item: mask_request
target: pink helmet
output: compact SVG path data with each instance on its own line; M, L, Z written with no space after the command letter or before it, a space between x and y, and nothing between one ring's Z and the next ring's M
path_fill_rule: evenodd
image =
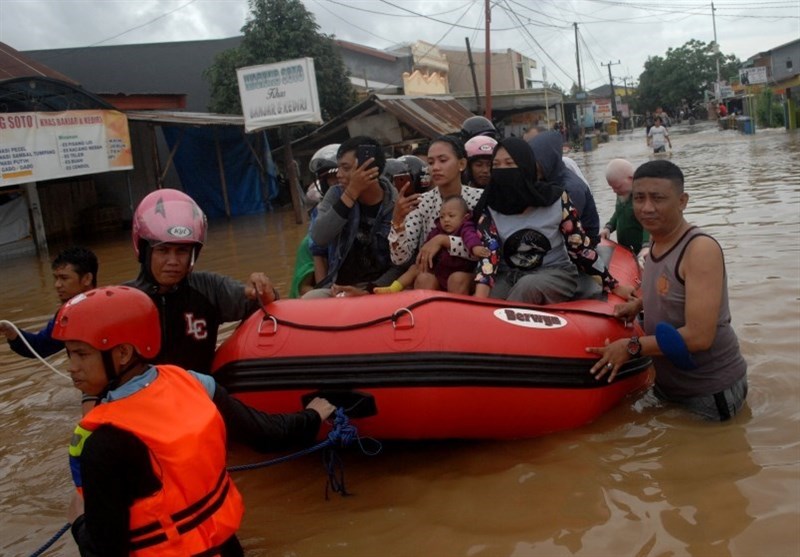
M133 248L138 258L140 255L140 241L145 240L152 244L169 243L197 244L195 255L204 244L207 228L207 221L204 213L191 197L180 191L172 189L159 189L147 195L139 204L133 216L132 231Z
M475 157L492 157L497 141L489 136L479 136L481 135L470 138L465 144L465 148L467 153L467 158L471 159Z

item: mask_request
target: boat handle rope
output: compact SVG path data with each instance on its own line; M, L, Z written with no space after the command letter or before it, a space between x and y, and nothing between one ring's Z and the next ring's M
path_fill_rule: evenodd
M323 449L322 458L328 478L325 489L325 499L328 500L330 491L338 493L343 497L351 495L346 489L344 478L344 464L335 449L346 447L356 442L364 455L371 456L377 455L382 449L382 445L378 440L371 438L361 438L358 434L357 428L349 422L346 409L340 407L335 410L332 429L324 440L314 446L286 455L272 459L248 464L228 466L227 472L236 472L253 470L287 462ZM71 523L67 523L29 557L39 557L71 528ZM368 450L364 443L365 439L375 443L375 449Z
M298 329L317 331L344 331L364 328L379 324L390 320L394 327L400 315L407 312L413 316L411 310L429 303L437 301L485 306L490 305L500 308L507 305L481 299L455 299L443 296L431 296L397 309L390 314L365 321L342 325L319 325L295 322L280 318L270 313L264 306L260 307L264 314L262 322L271 319L275 324L275 333L279 324ZM550 313L573 314L580 314L615 319L619 319L612 314L599 311L576 308L555 308L549 306L526 304L526 308L534 310L545 311ZM259 325L259 333L261 329Z
M410 329L415 327L415 320L413 312L407 308L398 308L392 315L392 325L394 329L398 329L397 321L399 320L399 316L403 313L405 313L409 315L411 321L410 326L404 328Z
M69 380L71 380L70 376L59 370L52 365L35 350L33 348L21 331L14 323L6 320L0 320L0 324L7 325L11 327L17 333L18 337L28 349L34 357L41 361L44 365L57 374Z

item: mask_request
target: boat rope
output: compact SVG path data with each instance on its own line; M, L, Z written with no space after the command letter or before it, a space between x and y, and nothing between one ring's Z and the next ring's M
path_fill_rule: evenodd
M368 438L376 444L376 449L371 451L367 450L355 426L350 423L345 409L337 408L334 416L333 427L324 441L310 447L291 454L264 461L241 465L227 466L227 472L247 471L283 463L323 449L323 463L328 477L325 490L325 499L329 500L329 492L340 493L343 497L351 494L347 492L344 480L344 469L342 461L335 449L341 447L345 447L357 441L361 451L369 457L379 453L382 448L380 442L374 439ZM70 529L71 523L67 523L43 545L29 557L39 557Z
M48 549L64 534L71 528L71 523L68 522L57 532L44 544L40 548L30 555L30 557L38 557L44 553Z
M305 323L299 323L280 318L268 312L265 306L260 307L265 316L263 320L273 320L277 328L278 324L299 329L318 331L345 331L365 328L389 321L396 322L400 315L404 313L411 314L411 310L435 301L441 301L453 303L485 306L490 305L498 308L509 307L509 305L481 299L460 298L456 299L445 296L430 296L399 308L390 314L365 321L341 325L320 325ZM594 310L575 308L563 308L548 306L528 304L517 305L516 307L524 306L525 309L544 311L554 314L580 314L604 318L617 319L613 314Z
M28 349L34 357L41 361L44 365L57 374L67 379L71 379L69 375L59 370L53 366L33 349L25 336L19 328L17 328L15 324L6 320L0 320L0 325L6 325L11 327L17 333L18 337Z

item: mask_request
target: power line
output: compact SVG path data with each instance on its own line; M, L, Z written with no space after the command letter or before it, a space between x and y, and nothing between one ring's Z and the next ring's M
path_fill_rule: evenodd
M351 26L374 37L391 44L397 42L375 34L368 30L363 28L340 16L327 8L321 4L319 0L313 0L319 7L327 12L333 16L337 18ZM331 2L335 4L338 4L338 2ZM325 0L330 2L332 0Z
M569 80L575 82L575 79L565 70L557 62L541 45L525 26L521 25L524 32L537 46L540 50L561 72ZM503 10L514 18L520 21L518 14L511 8L506 0L505 1L505 7L501 6Z
M486 27L480 28L475 28L456 24L452 24L448 22L436 19L433 17L423 14L414 11L394 4L386 0L379 0L383 3L398 9L435 22L472 30L485 31ZM518 29L521 27L510 27L512 28L492 29L493 32L504 31L509 31Z
M450 26L441 38L418 58L422 59L426 56L444 40L454 28L462 26L457 25L466 15L471 9L477 0L473 0L467 7L467 8L456 21L455 23ZM390 87L396 86L400 84L400 79L394 82L381 89L382 90L386 89Z
M362 12L375 14L384 16L389 15L393 17L402 17L404 18L419 17L419 14L414 13L410 14L388 14L384 12L372 10L348 4L334 0L324 0L327 2L338 5L343 7ZM450 14L460 10L460 7L454 9L432 14L427 14L426 17L437 17L437 16Z

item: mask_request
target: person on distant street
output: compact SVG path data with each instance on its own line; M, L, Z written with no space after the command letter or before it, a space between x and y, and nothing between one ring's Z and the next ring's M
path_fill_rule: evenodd
M666 152L666 145L668 144L670 149L673 149L667 128L663 126L661 117L656 117L654 126L651 128L647 134L647 144L651 146L653 149L654 154L657 154Z

